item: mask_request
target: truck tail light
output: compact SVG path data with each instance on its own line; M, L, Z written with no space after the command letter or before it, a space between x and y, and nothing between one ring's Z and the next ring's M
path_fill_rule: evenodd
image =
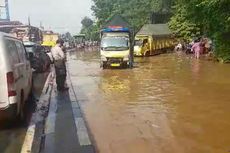
M13 72L8 72L7 75L7 83L8 93L8 97L16 96L17 95L16 91L15 80Z

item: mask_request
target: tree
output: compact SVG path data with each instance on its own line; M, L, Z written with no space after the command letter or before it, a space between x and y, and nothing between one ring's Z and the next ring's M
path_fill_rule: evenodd
M83 34L87 35L86 36L86 39L89 40L90 40L94 41L99 40L99 29L98 25L93 22L93 20L88 17L86 17L82 20L81 24L82 22L82 28L80 33Z
M87 28L88 27L92 26L93 24L93 20L88 17L84 17L81 22L82 26Z
M145 24L150 22L150 17L153 11L154 12L159 12L165 10L165 11L169 11L171 7L171 0L121 0L93 0L94 4L92 7L92 9L98 21L99 26L103 26L111 17L117 14L118 14L125 18L131 25L133 27L137 30L139 29Z
M197 35L205 35L209 37L214 41L215 45L215 54L217 58L224 62L230 61L230 40L229 36L226 40L226 35L230 34L230 10L229 12L230 4L230 0L192 0L194 1L186 0L176 0L176 4L174 7L174 14L170 22L170 26L174 31L177 35L187 39Z
M189 20L187 11L186 6L179 3L177 3L174 7L174 15L172 17L170 22L169 23L170 28L172 29L177 36L178 37L185 40L190 41L195 37L200 37L201 35L200 30L200 26Z

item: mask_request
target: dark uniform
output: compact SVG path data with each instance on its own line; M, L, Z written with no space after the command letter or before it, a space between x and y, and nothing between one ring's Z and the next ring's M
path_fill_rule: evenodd
M54 60L54 63L56 75L56 79L57 89L60 90L64 90L69 88L65 88L66 75L67 73L66 74L66 69L65 60L66 62L65 54L62 48L64 42L61 40L57 40L57 44L56 46L52 48L51 52Z
M60 90L65 89L66 73L66 68L65 61L61 60L58 60L54 61L55 70L56 74L56 79L57 89Z

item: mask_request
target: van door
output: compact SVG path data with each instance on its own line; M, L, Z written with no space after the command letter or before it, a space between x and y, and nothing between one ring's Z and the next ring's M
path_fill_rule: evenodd
M18 41L15 42L19 56L20 62L22 65L23 78L22 79L23 83L24 87L23 85L24 95L25 97L23 98L27 98L29 95L31 89L32 81L32 71L31 69L29 60L27 60L27 54L23 45L22 42Z
M20 98L21 90L24 85L22 80L23 76L23 65L24 64L20 63L20 59L19 56L15 42L15 40L8 38L7 37L5 41L6 45L6 49L9 54L9 60L10 65L9 66L7 66L11 68L7 70L10 72L13 72L14 81L16 93L17 94L16 99L16 101L10 101L11 104L16 102L20 102Z
M0 41L0 94L1 92L0 101L0 110L3 109L7 108L9 105L8 96L7 79L7 71L6 71L8 63L7 65L7 53L5 51L4 45L4 41Z

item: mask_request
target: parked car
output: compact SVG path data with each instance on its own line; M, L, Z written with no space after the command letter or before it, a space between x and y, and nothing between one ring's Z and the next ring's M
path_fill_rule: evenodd
M0 101L0 113L1 118L7 114L8 117L15 118L20 117L20 119L23 119L24 113L24 109L25 103L29 97L31 91L32 85L32 72L29 60L28 59L26 51L23 45L23 42L16 38L4 33L0 32L0 94L1 92Z
M31 64L32 67L35 71L40 73L43 72L47 71L47 70L50 66L51 61L50 60L49 56L46 54L46 50L45 47L42 46L38 44L31 42L24 42L24 45L29 55L29 57Z

